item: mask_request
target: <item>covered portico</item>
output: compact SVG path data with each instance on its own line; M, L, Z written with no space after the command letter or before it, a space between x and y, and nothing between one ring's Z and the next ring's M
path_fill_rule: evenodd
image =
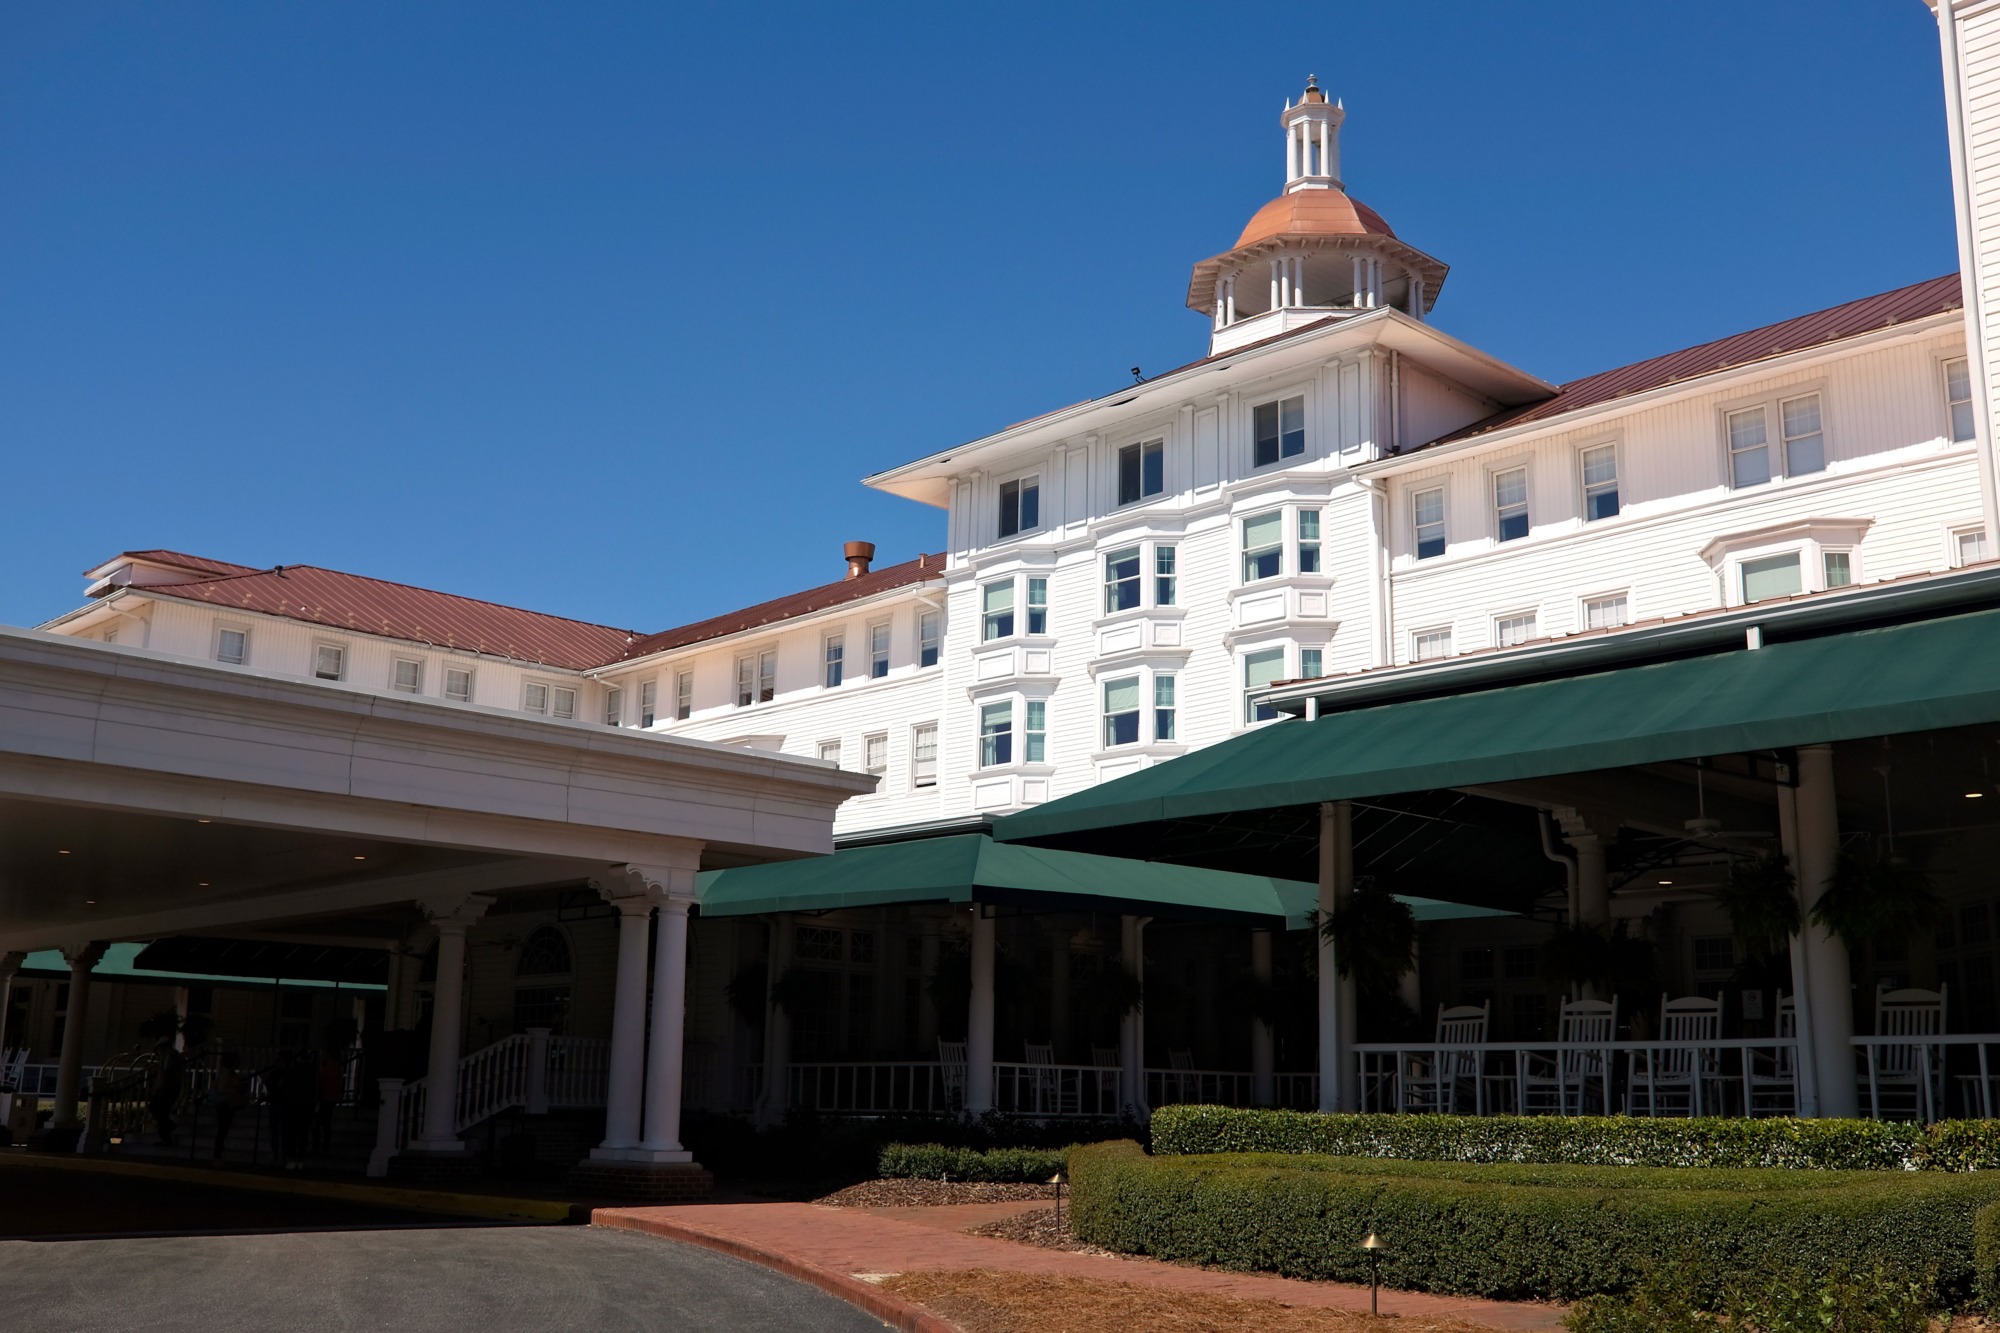
M1322 908L1337 912L1366 881L1468 900L1508 902L1570 926L1607 927L1616 908L1672 903L1707 908L1731 881L1732 867L1782 853L1799 925L1785 949L1784 1010L1751 1040L1704 1029L1689 1083L1722 1085L1725 1065L1750 1086L1747 1045L1784 1074L1799 1114L1846 1116L1879 1110L1883 1083L1920 1084L1916 1113L1940 1114L1956 1084L1960 1108L1990 1112L1996 1036L1989 955L1977 953L1982 983L1964 985L1969 1032L1946 1031L1945 980L1971 956L1950 926L1986 917L1991 891L1985 871L2000 848L2000 795L1993 778L2000 698L1989 664L2000 647L2000 574L1982 570L1791 601L1547 645L1275 689L1271 701L1300 716L1000 822L997 838L1088 852L1138 851L1192 865L1228 863L1281 875L1315 864ZM1833 925L1813 913L1847 862L1861 855L1891 867L1921 857L1950 915L1935 923L1937 941L1861 940L1880 999L1854 993L1857 962ZM1323 943L1319 1005L1323 1109L1358 1108L1375 1051L1356 1049L1353 996ZM1470 1040L1461 1032L1471 1082L1492 1080L1531 1043ZM1656 1072L1665 1055L1638 1035L1592 1039L1604 1060ZM1856 1031L1921 993L1936 1025ZM1457 868L1427 880L1415 840Z
M492 1092L462 1043L467 932L483 914L515 897L590 886L619 914L616 997L601 1092L607 1130L592 1160L615 1167L688 1169L678 1124L688 916L700 871L830 851L833 809L875 781L813 761L426 699L405 699L30 631L0 629L0 956L58 947L72 970L55 1101L54 1136L75 1138L92 967L108 942L195 935L356 945L389 951L389 1026L413 1027L418 958L435 943L428 1070L420 1088L384 1088L395 1156L448 1170L467 1153L461 1137L470 1098Z

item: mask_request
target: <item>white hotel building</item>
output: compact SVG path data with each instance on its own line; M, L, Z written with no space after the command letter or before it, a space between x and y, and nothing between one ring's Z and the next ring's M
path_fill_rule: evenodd
M1964 270L1557 385L1451 336L1446 268L1350 194L1339 161L1344 109L1311 86L1282 112L1272 165L1281 189L1226 250L1193 266L1185 304L1208 324L1206 354L1187 365L869 476L864 484L942 510L942 551L872 568L873 547L850 544L846 576L755 607L663 632L593 625L310 567L258 569L164 551L127 552L91 570L87 604L42 629L241 670L542 719L552 726L641 730L802 758L876 779L837 810L834 835L846 847L972 829L1282 720L1267 691L1285 681L1473 680L1486 665L1730 614L1919 581L1992 560L1996 527L1991 433L2000 225L1988 217L2000 171L2000 4L1951 5L1943 29ZM723 998L742 968L814 961L844 978L823 993L847 1015L788 1054L904 1061L934 1057L941 1021L923 985L958 909L887 906L836 911L803 926L768 916L695 920L689 1036L711 1062L692 1099L721 1109L770 1102L778 1017ZM474 925L467 1049L521 1027L518 991L562 987L569 1023L601 1026L612 1001L591 960L609 959L613 931L543 902ZM1545 989L1512 960L1547 930L1524 916L1478 927L1426 927L1421 1003L1497 997L1496 1027L1536 1023ZM1098 1063L1099 1035L1061 1031L1068 961L1115 950L1086 914L1013 949L1056 994L1015 1020L1015 1035L1056 1044L1058 1062ZM1670 903L1662 972L1677 988L1718 984L1728 973L1727 925L1700 901L1640 890L1571 909L1638 918ZM1263 944L1197 927L1160 943L1200 1016ZM529 985L477 949L480 932L518 944L544 925L564 932L568 971L549 986ZM1209 1065L1238 1068L1273 1058L1200 1017L1197 1030L1158 1038ZM1540 801L1576 846L1611 847L1619 834L1578 800ZM1960 990L1993 1019L1993 957L1980 981L1955 943ZM1543 880L1519 906L1560 915L1568 889ZM46 1019L21 1009L31 1047L46 1038Z

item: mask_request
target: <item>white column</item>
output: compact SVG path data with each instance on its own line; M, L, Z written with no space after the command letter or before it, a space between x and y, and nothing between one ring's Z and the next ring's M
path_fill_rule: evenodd
M691 1162L692 1157L679 1140L682 1095L690 897L671 894L660 901L657 919L649 1059L646 1073L644 1137L639 1146L647 1162Z
M1224 326L1224 302L1221 284L1218 283L1212 320L1212 328L1218 330Z
M1353 290L1352 303L1355 308L1365 307L1366 301L1364 292L1365 280L1365 258L1357 253L1352 259L1352 286Z
M0 1058L8 1051L8 1036L7 1025L11 1002L11 987L26 957L25 952L16 951L0 954Z
M544 1115L549 1111L547 1084L551 1029L547 1027L530 1027L526 1034L529 1040L524 1101L525 1114Z
M1275 310L1280 306L1280 261L1274 257L1270 262L1270 295L1268 309Z
M1794 875L1795 895L1799 900L1801 929L1789 940L1795 1031L1799 1039L1795 1053L1798 1114L1803 1117L1817 1117L1819 1113L1817 1066L1811 1035L1814 1030L1811 984L1805 922L1810 907L1797 872L1800 865L1796 791L1791 785L1780 784L1777 788L1780 847Z
M1409 279L1409 315L1422 322L1425 318L1425 288L1423 279L1413 273Z
M653 895L638 892L620 894L609 899L620 914L612 1028L608 1057L605 1138L591 1156L600 1159L621 1160L637 1147L640 1137L645 1054L648 924L654 904Z
M1252 1102L1258 1106L1271 1106L1275 1100L1274 1041L1271 1025L1264 1017L1253 1015L1250 1034L1251 1050ZM1262 999L1268 1000L1273 977L1271 931L1257 928L1250 933L1250 959L1252 976Z
M1332 177L1329 136L1330 132L1330 122L1322 121L1318 125L1319 155L1319 174L1324 177Z
M1292 262L1290 256L1280 256L1276 261L1279 274L1279 305L1288 308L1293 304Z
M994 1028L995 1014L994 981L996 941L996 923L984 905L974 903L970 947L971 990L968 1009L967 1062L965 1093L965 1111L970 1115L979 1115L994 1110Z
M466 1151L457 1134L457 1103L467 931L491 903L490 897L469 896L455 901L426 906L426 911L438 929L438 959L433 995L431 1039L426 1077L424 1116L420 1134L408 1145L413 1151L451 1153Z
M1144 1011L1143 1006L1124 1011L1120 1017L1119 1042L1120 1053L1121 1111L1141 1118L1148 1110L1146 1099ZM1143 930L1149 918L1126 914L1121 919L1120 964L1142 988L1144 983Z
M1225 305L1225 324L1233 324L1236 320L1235 295L1236 278L1233 273L1225 281L1226 300Z
M1819 1115L1850 1118L1860 1114L1855 1068L1849 958L1846 947L1832 932L1807 920L1801 926L1804 947L1811 1018L1810 1040L1814 1050ZM1838 848L1839 831L1831 745L1801 747L1796 795L1797 879L1801 901L1809 911L1832 879ZM1801 1012L1801 1037L1808 1035Z
M1349 1111L1356 1109L1357 1070L1353 1067L1356 1026L1356 999L1353 979L1340 976L1333 943L1323 932L1318 938L1318 967L1320 1110ZM1349 802L1323 802L1320 807L1319 906L1321 923L1329 921L1351 895L1353 886L1352 853L1352 811Z
M53 1127L67 1129L79 1125L77 1105L81 1087L82 1050L85 1039L92 969L109 945L101 941L63 947L61 953L71 970L58 1067Z

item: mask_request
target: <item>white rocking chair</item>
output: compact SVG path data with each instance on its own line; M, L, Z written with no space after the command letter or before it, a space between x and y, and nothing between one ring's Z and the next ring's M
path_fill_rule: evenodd
M1942 1047L1933 1043L1915 1042L1908 1044L1869 1044L1866 1048L1865 1082L1871 1118L1883 1120L1885 1101L1908 1099L1911 1117L1929 1123L1937 1119L1941 1099ZM1878 985L1876 1000L1876 1035L1887 1037L1923 1037L1940 1035L1944 1031L1946 990L1892 989Z
M1434 1048L1430 1052L1414 1054L1409 1067L1399 1073L1400 1109L1406 1112L1455 1113L1460 1086L1471 1087L1475 1114L1484 1115L1484 1089L1480 1075L1483 1053L1467 1047L1485 1043L1490 1015L1490 1000L1475 1006L1439 1007Z
M1561 1115L1583 1115L1594 1086L1604 1109L1609 1110L1608 1082L1617 1016L1616 998L1611 1001L1564 999L1559 1016L1557 1048L1554 1055L1524 1051L1519 1092L1521 1113L1552 1112Z

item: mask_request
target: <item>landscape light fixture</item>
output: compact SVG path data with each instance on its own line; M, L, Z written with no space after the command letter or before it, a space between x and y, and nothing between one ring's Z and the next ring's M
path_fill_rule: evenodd
M1059 1234L1062 1227L1062 1189L1066 1181L1066 1171L1060 1167L1047 1182L1055 1187L1055 1221L1056 1228Z
M1367 1254L1370 1262L1371 1292L1371 1316L1379 1316L1379 1261L1388 1248L1375 1232L1371 1231L1360 1244L1360 1248Z

